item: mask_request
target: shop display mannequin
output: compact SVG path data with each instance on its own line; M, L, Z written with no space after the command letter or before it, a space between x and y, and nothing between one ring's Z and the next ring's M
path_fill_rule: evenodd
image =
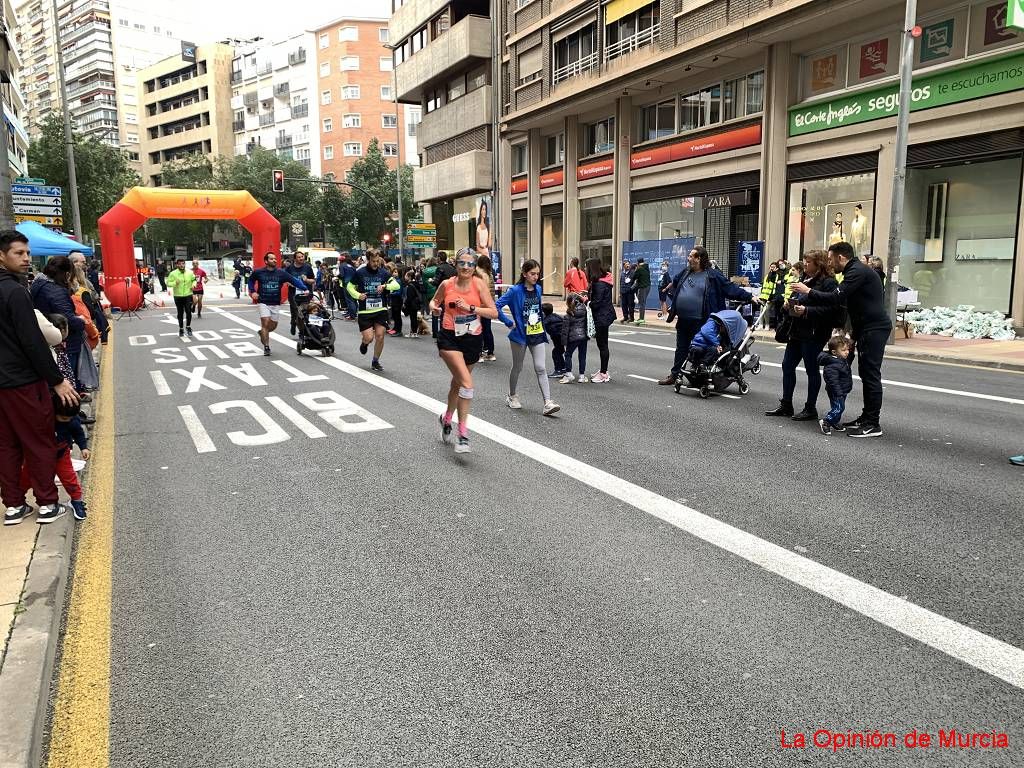
M870 224L868 218L864 215L862 204L855 205L854 216L850 228L852 241L851 243L858 254L865 252L868 246L868 239L870 228Z
M837 211L835 215L828 243L830 245L845 241L846 239L842 212Z

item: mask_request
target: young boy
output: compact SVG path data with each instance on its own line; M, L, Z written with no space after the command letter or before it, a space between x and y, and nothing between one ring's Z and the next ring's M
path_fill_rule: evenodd
M829 340L827 352L820 352L817 365L824 367L822 373L825 381L826 391L830 401L830 412L818 422L822 435L830 435L833 430L844 431L841 420L845 407L845 401L853 386L851 370L847 360L850 351L851 341L844 336L835 335Z
M560 380L563 385L575 381L572 371L572 361L573 353L577 352L579 371L578 383L585 383L589 381L586 372L588 337L588 324L586 306L578 293L570 293L567 298L567 310L562 323L562 334L560 340L566 351L564 357L566 372Z
M567 371L565 359L565 349L562 339L562 332L563 320L561 316L554 314L554 309L552 303L542 303L542 309L543 317L542 322L545 331L552 342L552 356L555 369L553 374L548 374L548 378L561 378Z

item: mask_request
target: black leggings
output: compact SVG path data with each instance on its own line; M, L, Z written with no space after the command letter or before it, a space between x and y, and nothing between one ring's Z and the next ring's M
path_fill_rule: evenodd
M600 360L600 373L607 373L610 353L609 348L609 326L597 326L595 337L599 352Z
M190 295L186 296L175 296L174 299L177 311L177 316L179 328L190 327L191 323L193 306L193 297ZM182 321L187 316L187 322Z

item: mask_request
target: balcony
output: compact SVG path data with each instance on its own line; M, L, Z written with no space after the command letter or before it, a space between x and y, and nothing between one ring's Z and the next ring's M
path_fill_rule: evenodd
M476 127L490 124L492 117L492 104L493 92L491 86L483 86L429 113L422 115L422 121L418 127L418 142L421 147L433 146Z
M487 151L474 150L433 164L414 169L414 199L418 202L464 196L474 192L492 189L492 153Z
M306 50L301 48L295 52L288 54L288 62L290 66L294 66L302 64L306 62Z
M251 91L244 94L242 98L244 106L248 107L252 107L256 106L258 102L257 94L255 91Z
M271 125L275 122L273 113L268 113L259 115L259 127L265 127Z
M244 119L242 120L236 120L232 122L232 128L233 132L244 132L245 128L245 123Z
M404 0L401 6L395 9L388 24L390 40L397 42L402 41L451 3L447 0Z
M257 71L257 76L262 76L270 74L273 72L273 67L272 62L266 61L259 64Z
M283 149L290 149L293 145L293 138L289 135L277 135L275 142L275 148L280 150Z
M553 71L552 76L552 86L571 77L578 76L597 69L599 61L598 54L595 53L568 64Z
M302 104L294 105L291 108L291 115L292 119L305 118L309 116L309 106L307 102Z
M610 61L635 51L655 44L659 38L660 24L654 25L629 37L607 46L605 50L605 61Z
M274 96L278 98L288 98L290 94L290 83L286 82L277 84L274 87Z
M231 97L230 105L232 110L239 110L243 109L245 105L243 100L243 96L241 94Z
M461 68L467 68L470 60L491 58L490 32L490 19L480 16L467 16L444 34L396 68L395 77L397 82L398 102L420 102L425 86L445 78Z
M270 85L259 87L257 94L259 102L268 102L272 100L274 95L274 88Z
M229 83L233 85L242 82L242 71L236 70L231 72L229 80Z
M73 99L82 94L102 90L108 90L113 93L116 87L114 82L110 81L97 80L82 84L76 86L68 89L68 98Z

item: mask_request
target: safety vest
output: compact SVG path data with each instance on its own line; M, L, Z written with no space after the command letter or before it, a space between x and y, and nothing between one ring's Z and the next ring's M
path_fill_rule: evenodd
M777 272L769 276L762 285L760 296L761 301L768 301L774 295L778 277ZM788 300L792 292L792 286L798 279L792 269L786 271L784 278L785 285L783 295L784 300Z

